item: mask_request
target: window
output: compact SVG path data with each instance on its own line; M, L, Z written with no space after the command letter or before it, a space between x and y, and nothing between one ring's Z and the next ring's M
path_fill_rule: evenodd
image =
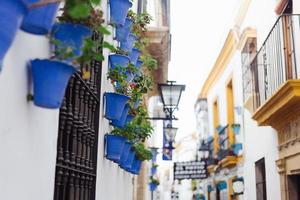
M266 187L266 183L265 166L265 161L263 157L262 159L258 160L255 164L256 183L256 194L257 200L267 200Z
M215 153L217 153L219 149L219 145L218 143L219 139L218 135L217 128L219 125L219 116L218 103L217 98L216 98L213 104L213 119L214 135L214 149Z
M226 88L227 106L227 123L229 127L228 128L228 144L230 148L234 143L234 137L233 128L232 130L231 126L234 122L234 102L233 89L233 85L232 80L231 78L227 84Z
M83 80L80 72L75 73L69 81L61 108L60 107L58 137L55 181L54 200L64 200L68 199L77 200L95 200L97 157L98 131L100 98L101 68L101 62L93 61L88 67L91 74L90 78L87 80Z
M256 54L257 48L256 42L256 38L254 37L249 37L246 42L242 50L241 59L243 75L243 91L244 101L246 101L252 94L254 87L254 82L253 80L254 74L253 70L250 65L252 61Z

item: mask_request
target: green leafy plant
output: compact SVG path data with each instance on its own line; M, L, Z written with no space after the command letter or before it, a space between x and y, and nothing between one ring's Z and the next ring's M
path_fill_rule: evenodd
M123 136L127 138L129 140L133 142L143 142L152 135L153 131L153 128L150 123L147 119L146 116L147 116L147 112L141 105L137 110L138 110L138 112L134 119L126 125L123 129L119 128L115 128L112 132L113 134Z
M151 151L149 149L145 148L144 144L142 143L138 143L133 146L133 147L136 153L137 158L142 161L147 160L151 160L152 156Z
M109 68L107 76L107 79L110 79L112 84L113 85L116 92L122 94L129 96L131 93L129 86L129 84L126 80L127 76L126 74L127 68L125 68L121 66L117 66L114 68Z
M145 32L147 31L147 25L151 23L152 17L147 13L145 13L137 14L131 10L128 11L127 17L133 20L132 31L133 33L139 37Z
M100 0L67 0L65 3L64 8L62 8L62 15L58 17L58 21L62 22L85 25L91 29L93 33L93 38L86 38L83 42L82 52L81 56L77 57L74 55L72 46L67 47L54 40L53 37L50 41L56 46L54 53L56 59L61 60L72 59L73 65L78 66L83 66L83 78L87 79L91 76L88 68L84 68L84 66L89 65L92 60L95 60L100 62L105 59L100 49L105 48L114 51L115 47L107 41L103 41L102 36L111 34L109 30L103 25L104 21L103 17L103 13L98 7Z
M150 183L157 185L161 184L160 183L159 180L155 178L152 176L150 178Z
M152 163L152 168L157 168L158 166L158 164L154 163Z

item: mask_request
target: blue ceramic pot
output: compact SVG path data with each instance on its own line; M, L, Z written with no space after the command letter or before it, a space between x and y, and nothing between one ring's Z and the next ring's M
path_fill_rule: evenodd
M143 63L143 61L139 60L138 59L135 65L137 69L140 69Z
M138 175L140 172L142 162L143 161L139 160L136 156L133 162L132 166L130 170L130 172L136 175Z
M86 26L80 25L81 24L63 23L55 23L52 29L52 34L55 39L59 41L60 44L54 47L59 49L72 48L75 57L78 57L82 55L82 52L81 47L82 49L84 39L92 36L92 30ZM75 58L71 58L66 60L67 62L71 62Z
M129 18L126 18L125 22L123 26L117 26L116 29L116 40L120 42L125 42L127 39L129 35L133 22L133 20Z
M131 52L135 42L137 40L137 36L133 35L134 34L129 34L129 35L126 41L125 42L121 42L120 44L120 48L125 51L130 52Z
M36 3L41 0L23 0L24 3L28 6L29 6L34 3Z
M136 109L137 109L140 103L140 100L138 100L134 103L133 108Z
M152 167L151 170L151 174L153 177L154 173L155 175L157 171L157 167Z
M105 100L105 118L109 119L110 120L119 120L121 117L126 104L128 102L129 98L130 97L121 94L115 93L108 93L108 92L104 94Z
M157 162L156 161L157 156L158 152L158 149L156 148L151 148L152 160L153 163Z
M23 2L22 0L1 0L0 5L0 17L1 15L0 24L0 71L1 71L3 60L6 53L12 44L15 37L16 33L20 26L20 24L24 16L27 12L28 11L26 6Z
M240 124L233 124L232 127L234 134L237 135L240 133Z
M140 54L140 50L136 48L133 48L130 54L129 55L130 60L132 64L136 65L137 62Z
M125 23L125 19L127 15L129 8L132 7L132 3L128 0L111 0L109 1L110 7L110 23L119 26L121 25L122 27Z
M124 145L124 146L119 162L120 167L123 168L123 164L124 165L128 164L126 162L132 147L133 143L126 141Z
M53 3L44 6L31 9L28 13L24 18L21 25L21 29L26 32L38 35L45 35L49 33L51 29L55 19L59 4L57 3Z
M34 104L40 107L56 109L54 108L60 108L65 92L68 82L73 73L75 73L75 68L70 65L61 62L48 60L42 60L36 59L31 61L31 66L33 81Z
M131 169L134 161L135 159L135 151L131 148L126 159L126 161L120 163L120 167L121 167L127 171L130 172Z
M107 134L106 136L105 134L106 148L106 158L110 160L115 162L119 162L119 161L121 157L126 140L126 138L121 136L113 135L111 135Z
M114 125L112 126L117 127L123 129L125 127L126 123L126 121L129 109L129 106L126 104L124 109L123 110L122 114L119 120L112 120L111 125Z
M157 184L151 183L149 184L150 190L151 191L152 191L156 190L157 186Z
M136 116L132 115L127 115L126 122L126 124L131 122L134 118Z
M128 66L130 59L129 61L129 57L123 55L117 54L111 54L113 55L109 55L109 59L110 67L113 69L118 66L124 67L124 68Z
M126 77L127 76L125 80L127 80L125 81L129 83L130 81L131 83L134 77L134 74L131 72L127 71L126 73Z

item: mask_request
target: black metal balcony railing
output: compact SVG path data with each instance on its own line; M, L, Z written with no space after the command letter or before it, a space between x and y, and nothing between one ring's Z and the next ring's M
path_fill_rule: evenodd
M298 45L300 40L300 15L283 15L278 18L256 55L248 67L250 70L242 70L251 74L251 84L244 84L244 91L248 91L250 86L254 96L253 101L254 111L263 104L264 104L268 98L272 96L276 91L286 80L299 78L297 67L297 58L300 54L299 50L300 46ZM243 74L245 78L247 75Z
M218 164L218 159L211 157L210 156L207 160L207 166L216 165Z
M221 160L227 157L227 156L231 156L234 155L233 151L231 147L228 147L228 140L229 138L228 137L224 138L223 140L221 140L219 144L220 144L220 148L218 152L218 160Z

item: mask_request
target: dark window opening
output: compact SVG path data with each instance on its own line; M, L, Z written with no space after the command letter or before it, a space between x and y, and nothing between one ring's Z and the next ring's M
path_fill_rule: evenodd
M257 200L267 200L266 187L266 183L265 166L265 161L263 157L262 159L258 160L255 164L256 183L256 194Z
M89 79L83 81L81 71L76 72L69 81L68 85L62 105L60 109L59 122L56 168L55 181L54 200L95 200L97 157L98 130L99 120L100 93L101 75L101 62L93 61L88 66L84 66L85 68L89 68L91 75ZM98 51L102 54L102 49ZM94 37L94 39L103 39Z

